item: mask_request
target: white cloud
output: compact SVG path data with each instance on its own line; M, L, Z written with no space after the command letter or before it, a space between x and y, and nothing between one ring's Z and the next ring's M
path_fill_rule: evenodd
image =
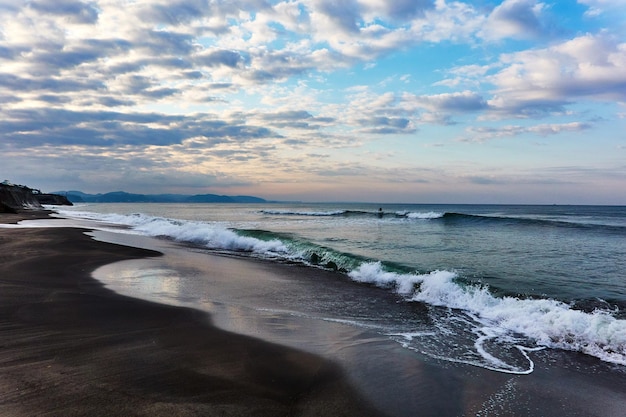
M470 91L462 91L464 92L438 94L432 95L417 95L406 93L402 95L402 101L399 107L411 114L419 114L419 120L423 123L430 123L446 125L454 124L452 117L456 115L479 112L487 109L487 104L483 98L477 93Z
M476 118L480 127L464 132L472 140L525 135L544 136L581 131L589 125L571 121L571 111L589 111L584 120L602 116L592 104L626 102L626 45L619 33L621 24L570 39L542 36L549 32L550 3L533 0L504 0L495 5L453 0L346 0L243 0L221 1L191 0L34 0L26 2L0 1L0 133L2 150L31 152L56 150L67 159L74 151L94 157L90 161L125 160L130 170L132 159L144 164L142 170L176 170L182 183L185 172L228 179L228 171L236 183L252 182L255 170L271 176L279 165L284 180L296 167L303 176L309 167L303 155L329 154L317 161L316 170L323 173L331 161L339 168L362 157L364 169L403 156L405 147L392 148L379 160L380 147L436 132L437 140L451 150L462 124ZM590 8L606 11L580 32L610 22L604 15L620 7L617 0L579 0ZM553 118L533 127L512 125L502 128L491 120L546 116ZM573 21L581 24L592 20L578 15ZM556 30L550 34L566 35Z
M436 86L444 86L452 88L455 88L459 86L469 86L478 87L484 79L485 76L489 71L491 67L488 65L471 64L458 67L455 67L447 71L451 76L433 84Z
M541 19L545 4L532 0L507 0L493 9L479 35L488 39L499 39L508 37L517 38L527 38L541 35L544 31L543 25Z
M512 137L526 134L530 134L542 136L548 136L555 135L566 132L580 132L589 129L593 126L589 123L577 122L569 122L571 123L553 124L542 124L530 126L509 125L500 127L469 127L464 130L468 134L462 138L461 141L482 142L493 139Z
M454 113L462 113L470 111L476 111L486 109L486 102L479 94L469 91L455 93L446 93L434 95L413 96L409 95L404 96L405 101L410 102L416 107L424 108L433 111L444 111Z
M443 0L439 0L435 2L435 9L426 11L424 17L418 18L412 21L410 31L414 43L423 42L425 41L434 43L443 42L472 42L475 35L484 25L486 17L470 4L456 1L447 2Z
M596 17L605 14L609 12L619 13L624 13L626 10L626 3L622 0L578 0L578 3L588 6L588 10L586 11L585 15L589 17ZM623 14L619 18L623 18Z
M419 16L423 15L425 11L434 8L434 2L430 0L397 0L393 1L381 0L361 0L360 2L364 10L364 14L368 20L383 16L390 19L400 21L407 21Z
M495 74L485 78L495 86L494 97L487 102L496 112L508 117L513 116L526 117L530 115L539 115L562 110L563 106L579 98L609 101L613 100L622 101L626 100L626 44L604 34L596 35L588 34L546 48L501 55L502 69Z

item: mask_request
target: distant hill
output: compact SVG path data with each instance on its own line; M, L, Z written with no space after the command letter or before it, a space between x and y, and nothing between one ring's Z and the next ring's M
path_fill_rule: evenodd
M136 203L264 203L268 201L261 198L252 196L230 196L211 194L191 195L169 194L157 194L155 195L135 194L119 191L102 194L89 194L79 191L71 190L69 191L58 191L54 194L59 194L67 197L70 202L77 203L83 202L88 203L117 203L121 202Z

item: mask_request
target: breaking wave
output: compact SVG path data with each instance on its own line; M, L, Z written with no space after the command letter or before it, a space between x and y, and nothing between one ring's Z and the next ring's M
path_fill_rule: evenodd
M353 280L393 289L407 300L425 303L429 305L462 311L472 318L474 325L482 334L497 338L523 336L538 346L581 352L611 363L626 365L626 320L617 319L612 311L597 309L589 313L574 309L568 304L552 299L522 299L508 296L497 297L492 294L487 286L464 285L457 280L457 274L449 271L436 271L425 274L401 274L385 271L380 262L364 263L348 274Z
M474 359L467 359L466 351L443 359L466 358L459 361L504 372L530 373L533 366L527 352L540 348L560 349L585 353L610 363L626 365L626 320L616 318L617 311L598 309L588 312L575 309L571 305L552 299L528 299L509 296L495 296L486 285L464 283L456 272L441 270L424 273L409 273L382 263L320 246L294 236L259 230L234 230L217 223L181 220L137 214L125 215L70 211L62 213L67 216L128 226L133 233L166 238L219 251L246 252L260 257L298 262L313 266L343 271L355 282L373 285L394 291L407 301L424 303L433 311L440 332L471 332L468 336L473 338ZM413 349L424 349L414 340L420 335L406 332L394 334L400 342ZM444 214L432 212L422 213L395 213L406 218L433 219L444 217ZM520 365L518 360L505 360L497 355L512 347L525 364ZM332 211L298 215L335 215ZM424 353L437 356L438 349L434 348ZM450 350L459 348L447 346Z

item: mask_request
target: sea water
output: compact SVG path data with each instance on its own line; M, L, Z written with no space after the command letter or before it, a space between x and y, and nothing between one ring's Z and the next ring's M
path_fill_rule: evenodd
M166 238L208 251L233 254L336 271L337 279L349 279L354 285L380 288L366 297L394 293L407 308L402 311L379 304L372 308L372 300L359 300L350 309L341 303L329 303L312 308L316 297L302 298L286 307L297 314L312 315L319 319L367 327L398 343L402 347L440 360L465 363L502 372L522 374L533 372L532 352L541 349L555 349L582 353L619 367L626 365L626 207L592 206L409 205L268 203L260 204L113 204L109 203L57 208L63 216L101 221L127 226L127 232Z

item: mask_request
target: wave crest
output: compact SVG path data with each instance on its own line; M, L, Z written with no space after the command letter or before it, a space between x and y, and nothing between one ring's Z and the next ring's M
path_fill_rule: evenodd
M303 211L281 210L269 210L265 209L260 211L261 213L269 215L282 215L305 216L334 216L346 214L346 210L322 211Z
M503 336L501 330L524 336L540 346L581 352L611 363L626 365L626 320L616 319L610 311L598 310L589 313L573 309L568 304L552 299L522 299L514 297L495 297L486 286L468 285L464 286L455 281L457 274L447 271L436 271L426 274L400 274L384 271L380 262L365 263L348 274L354 281L371 283L386 288L394 288L397 293L404 296L407 300L422 302L429 305L461 310L470 314L474 318L476 327L481 329L481 333L485 333L485 329L491 329L490 333L499 337Z
M415 212L402 211L396 212L396 216L405 217L409 219L429 220L434 219L438 219L444 217L445 213L431 211L429 212Z

